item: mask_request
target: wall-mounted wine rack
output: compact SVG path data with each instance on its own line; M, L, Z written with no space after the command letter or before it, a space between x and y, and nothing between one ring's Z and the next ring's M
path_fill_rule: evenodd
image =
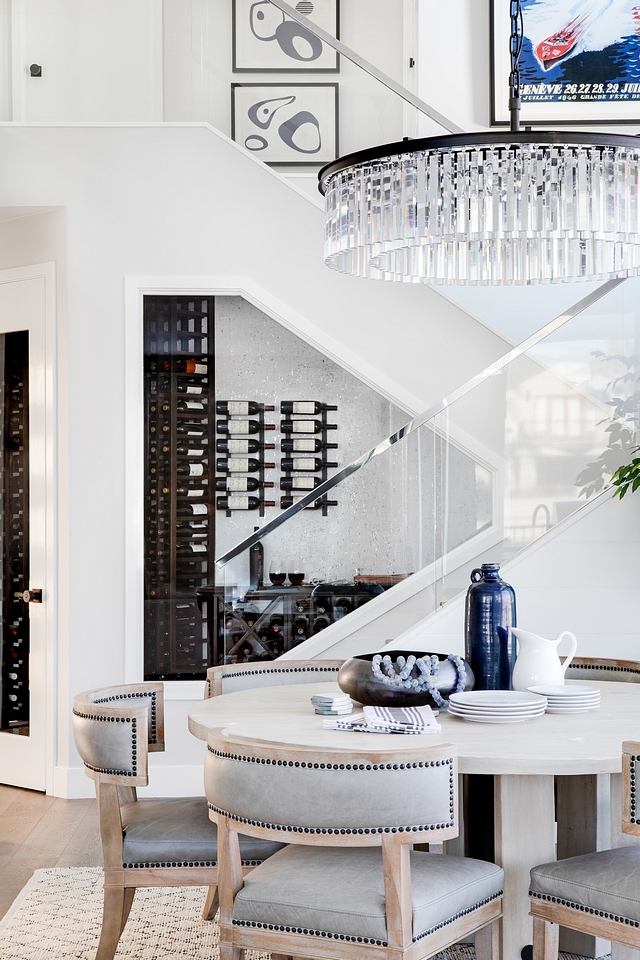
M329 441L330 431L337 430L337 425L328 422L328 413L338 410L337 406L311 400L282 400L280 404L281 419L281 450L284 455L281 460L281 472L280 488L284 493L280 501L280 508L285 510L328 478L328 469L338 467L337 462L330 461L328 451L338 448L338 443ZM337 505L337 501L331 501L323 496L312 505L312 509L321 509L323 516L327 517L328 507Z
M264 516L265 506L275 506L275 502L265 501L264 489L273 487L273 482L265 481L265 470L275 468L275 463L265 462L265 450L274 448L274 443L265 443L265 433L276 428L274 424L265 422L264 411L273 411L275 407L248 400L222 400L216 402L216 415L226 417L216 421L217 434L216 451L225 455L216 459L216 470L224 475L216 477L216 490L223 490L224 494L216 498L217 510L223 510L229 518L234 510L258 510L260 518Z
M196 604L196 589L208 580L213 569L215 505L213 475L214 346L213 341L214 298L150 296L144 298L145 487L144 492L145 546L144 578L145 596L145 679L203 678L209 663L209 637L206 620Z

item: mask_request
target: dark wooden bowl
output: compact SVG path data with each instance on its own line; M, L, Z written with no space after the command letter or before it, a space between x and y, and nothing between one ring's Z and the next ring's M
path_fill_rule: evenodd
M387 685L375 677L372 670L372 662L375 652L354 657L346 661L339 670L337 680L341 690L359 703L366 705L401 707L429 705L434 708L438 706L427 691L417 692ZM455 689L457 682L457 673L455 665L447 659L447 654L437 653L440 663L436 687L445 701ZM406 658L413 654L417 658L432 654L432 652L418 651L390 650L388 652L394 662L400 654ZM465 690L473 689L475 678L469 665L463 660L465 669ZM418 670L414 667L411 675L418 677ZM376 651L384 656L384 651Z

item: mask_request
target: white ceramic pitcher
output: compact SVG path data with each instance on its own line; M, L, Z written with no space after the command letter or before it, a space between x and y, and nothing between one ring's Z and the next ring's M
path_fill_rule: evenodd
M578 641L570 631L563 631L556 639L550 640L518 628L511 629L518 642L518 652L512 678L513 690L526 691L529 686L547 684L564 684L566 671L576 651ZM567 635L571 641L570 652L562 664L557 651L561 641Z

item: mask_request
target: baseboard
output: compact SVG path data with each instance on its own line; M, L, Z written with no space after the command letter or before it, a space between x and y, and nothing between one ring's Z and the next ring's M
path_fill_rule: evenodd
M150 785L145 788L138 788L139 797L187 797L204 795L203 778L203 765L185 765L183 766L159 766L150 771ZM54 767L53 788L53 796L69 799L78 799L93 798L95 794L93 781L87 777L83 767Z

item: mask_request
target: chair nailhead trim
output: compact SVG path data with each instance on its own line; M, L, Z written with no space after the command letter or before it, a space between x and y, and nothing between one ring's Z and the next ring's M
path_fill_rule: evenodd
M640 674L640 669L636 669L629 667L621 667L616 665L598 664L588 664L573 660L569 666L567 672L585 670L597 670L615 672L627 673L632 675L636 675Z
M636 921L628 918L615 915L588 906L549 895L530 890L529 895L534 898L543 900L569 907L579 911L616 921L620 923L638 928L640 925L640 921Z
M386 947L388 945L387 941L335 933L304 928L264 923L256 921L248 921L233 919L231 924L238 926L258 928L291 933L297 933L345 941L371 944Z
M414 943L420 940L441 928L454 922L461 917L466 915L503 896L503 891L499 892L479 902L473 906L461 911L412 939Z
M134 718L85 714L73 709L73 714L82 719L86 719L101 722L114 722L131 723L132 744L131 748L132 752L132 770L130 771L95 767L83 760L85 766L95 772L113 775L133 777L137 776L137 720Z
M208 744L206 750L216 757L241 762L267 765L328 770L365 771L399 770L448 766L449 770L449 802L450 820L445 822L418 825L354 828L319 828L274 824L241 817L208 803L209 809L234 821L281 831L311 834L338 834L342 835L363 834L415 832L442 829L454 825L454 787L453 758L395 764L346 764L277 760L261 757L245 756L217 750Z
M165 868L180 867L217 867L218 861L185 861L183 862L157 862L123 863L123 869L148 868L154 868L161 867ZM242 866L259 866L263 861L261 860L241 860Z
M330 667L317 667L279 667L267 669L238 670L223 674L223 679L228 680L250 676L281 673L328 672L338 673L339 668L334 666Z
M630 771L629 775L630 783L630 823L640 823L640 819L637 814L636 795L636 766L640 756L632 755L630 757Z
M317 828L306 826L287 825L270 823L242 817L221 809L208 802L209 809L216 813L236 822L283 832L292 832L301 834L334 835L366 835L387 833L420 832L442 829L453 825L453 817L447 822L416 825L365 827L357 828Z
M151 706L149 722L149 743L157 743L156 732L157 723L156 708L156 697L157 695L155 691L150 692L140 691L138 692L132 692L115 695L109 697L97 699L94 702L99 704L134 698L147 698L151 699Z

